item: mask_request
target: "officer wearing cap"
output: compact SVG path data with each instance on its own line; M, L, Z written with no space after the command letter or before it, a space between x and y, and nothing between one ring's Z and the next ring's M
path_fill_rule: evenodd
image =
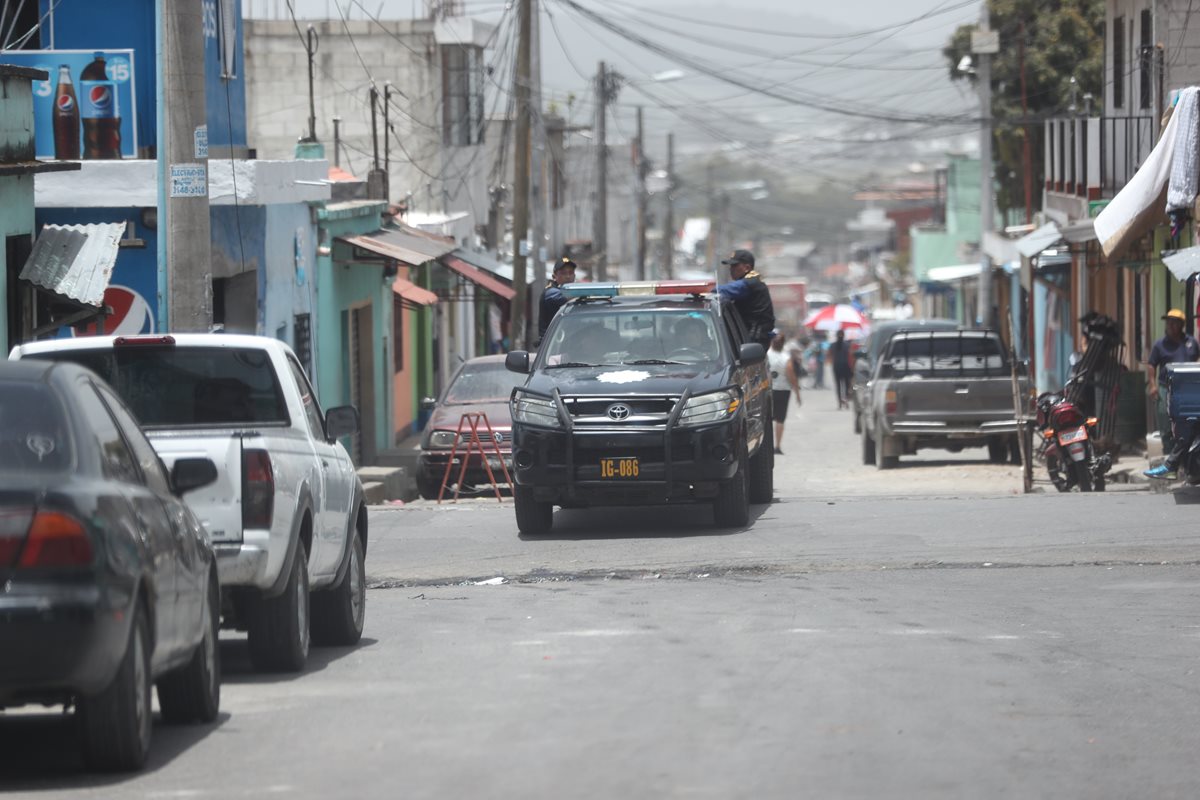
M750 339L763 345L764 349L768 347L774 334L775 320L772 301L768 288L754 269L755 255L749 250L738 249L720 263L729 268L732 281L718 286L720 296L733 302L747 325Z
M567 301L567 295L562 291L561 287L576 280L575 272L577 268L577 264L565 256L555 263L552 273L552 278L548 281L540 302L538 322L538 341L543 337L550 322L558 311Z
M1175 445L1171 424L1162 390L1168 378L1167 364L1200 361L1200 346L1194 338L1185 332L1186 315L1179 309L1171 309L1162 318L1165 322L1165 335L1153 344L1147 363L1154 369L1148 371L1150 398L1156 402L1157 420L1164 453L1168 453L1168 462L1144 473L1151 477L1166 477L1173 472L1182 454L1175 455Z

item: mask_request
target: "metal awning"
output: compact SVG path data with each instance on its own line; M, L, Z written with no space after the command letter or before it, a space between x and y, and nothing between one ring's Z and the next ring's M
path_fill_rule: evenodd
M982 270L981 262L976 263L930 268L924 276L924 280L944 283L978 276Z
M468 263L456 254L442 256L441 262L448 268L481 287L506 300L512 300L516 295L515 289L505 284L499 279Z
M368 234L338 237L337 240L386 259L394 260L410 266L417 266L437 259L455 249L456 245L452 239L423 233L415 230L385 229Z
M1200 271L1200 246L1191 247L1168 253L1164 253L1162 257L1163 261L1175 278L1180 281L1186 281L1194 274Z
M437 295L403 278L396 278L392 284L393 293L416 305L425 306L435 305L438 301Z
M1059 226L1051 221L1016 241L1016 246L1021 255L1027 258L1031 258L1053 245L1062 240L1063 236Z
M18 277L39 288L81 304L99 309L103 307L103 298L110 281L120 242L124 235L126 222L80 225L44 225Z

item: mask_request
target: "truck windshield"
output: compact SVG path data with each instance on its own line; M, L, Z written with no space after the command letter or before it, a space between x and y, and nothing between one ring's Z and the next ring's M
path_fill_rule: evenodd
M720 357L720 345L713 319L709 314L686 309L630 309L610 308L568 315L560 319L542 347L545 368L623 364L684 363L713 363Z
M73 362L92 370L111 384L145 427L221 426L255 424L287 424L289 420L285 402L268 353L255 349L128 346L101 350L71 350L40 354L36 357Z
M996 338L946 333L933 335L900 335L892 340L887 363L893 375L929 375L933 376L971 374L978 375L995 375L1006 374L1006 362L999 342Z
M50 388L42 384L28 381L0 380L0 471L17 472L55 472L64 470L71 465L71 449L67 423L61 407Z

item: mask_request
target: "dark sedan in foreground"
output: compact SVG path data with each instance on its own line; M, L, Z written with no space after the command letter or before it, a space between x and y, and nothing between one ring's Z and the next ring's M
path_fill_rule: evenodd
M471 430L466 424L459 430L464 413L483 413L490 427L492 440L488 441L488 429L481 423L476 428L495 482L504 483L502 464L511 472L511 423L509 400L514 386L522 384L525 377L506 371L503 355L475 357L463 363L440 398L428 404L432 411L422 441L418 472L418 490L425 499L437 499L445 477L447 497L452 497L461 472ZM491 482L481 457L476 453L470 456L460 489L466 491ZM448 477L446 469L448 461L452 464Z
M216 479L215 465L209 459L182 459L169 475L128 410L104 381L79 366L38 361L0 362L0 709L34 704L74 708L84 759L90 769L115 770L139 769L146 757L151 737L151 685L156 683L163 717L169 722L211 722L219 711L220 670L217 640L220 609L216 565L207 533L179 496Z

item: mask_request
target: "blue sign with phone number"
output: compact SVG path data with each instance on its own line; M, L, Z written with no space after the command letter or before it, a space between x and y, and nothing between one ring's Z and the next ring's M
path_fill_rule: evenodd
M123 158L135 158L137 153L136 103L134 83L134 50L31 50L27 51L4 51L1 58L6 63L38 69L48 72L50 79L33 83L36 158L55 160L55 141L54 112L60 68L66 65L70 74L77 103L82 106L82 72L100 54L105 60L106 79L113 83L116 91L115 112L120 116L120 151ZM82 119L76 133L82 138Z

